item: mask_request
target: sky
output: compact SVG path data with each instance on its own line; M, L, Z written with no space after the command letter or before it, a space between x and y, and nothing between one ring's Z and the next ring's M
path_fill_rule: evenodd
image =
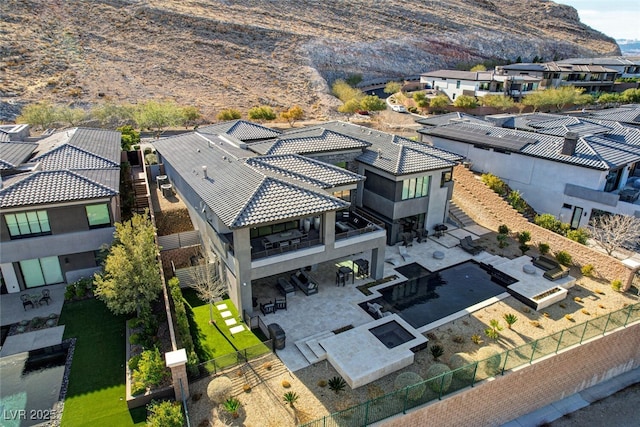
M556 3L566 4L575 8L578 12L581 22L607 35L616 39L636 39L640 40L640 0L555 0Z

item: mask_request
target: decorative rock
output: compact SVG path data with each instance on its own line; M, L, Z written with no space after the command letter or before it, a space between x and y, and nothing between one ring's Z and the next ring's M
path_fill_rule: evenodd
M440 260L444 259L445 256L443 252L441 251L434 251L433 254L433 258L436 259Z
M525 273L534 275L536 272L536 268L533 266L529 264L525 264L522 268Z

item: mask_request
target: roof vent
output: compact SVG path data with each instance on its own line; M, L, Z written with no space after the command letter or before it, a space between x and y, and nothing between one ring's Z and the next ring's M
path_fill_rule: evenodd
M578 134L574 132L566 132L561 151L561 154L569 156L574 156L576 148L578 139Z
M203 179L208 179L207 170L207 166L205 165L202 166L203 175Z
M227 156L222 156L223 161L224 160L227 160Z
M380 149L377 150L378 158L382 158L382 150Z

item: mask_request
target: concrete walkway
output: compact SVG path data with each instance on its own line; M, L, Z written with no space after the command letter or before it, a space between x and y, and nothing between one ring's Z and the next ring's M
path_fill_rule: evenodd
M64 325L55 327L47 328L31 332L8 336L4 344L0 350L0 357L3 357L59 344L61 343L65 327Z
M640 367L620 375L558 401L504 424L503 427L536 427L556 420L568 414L586 407L632 385L640 382ZM613 413L609 415L611 425L629 425L624 423L623 420L616 420L616 414Z

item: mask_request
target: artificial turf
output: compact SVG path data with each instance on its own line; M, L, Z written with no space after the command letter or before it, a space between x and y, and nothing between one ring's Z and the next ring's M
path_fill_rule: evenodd
M146 409L142 407L131 411L127 408L125 388L125 317L113 315L100 300L92 299L64 303L59 323L65 325L64 339L75 337L76 343L71 368L62 421L63 426L124 426L145 425Z
M246 351L250 357L270 351L251 330L246 329L241 332L233 334L228 329L232 326L227 326L218 309L214 307L212 311L215 324L210 324L210 309L209 304L200 300L193 289L184 289L183 295L187 303L187 314L190 318L190 324L196 352L201 361L217 359L227 355ZM231 301L228 299L221 302L226 304L227 308L232 314L229 318L237 319L236 325L243 324L237 310Z

